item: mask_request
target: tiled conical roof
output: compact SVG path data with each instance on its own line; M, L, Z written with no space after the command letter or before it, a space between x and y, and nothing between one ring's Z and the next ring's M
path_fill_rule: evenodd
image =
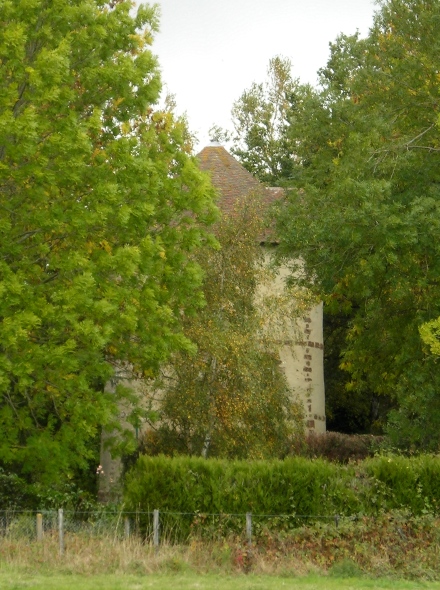
M218 204L222 212L227 213L232 213L237 201L252 193L261 196L261 198L268 206L283 195L283 190L278 188L267 188L241 165L223 146L207 146L197 156L199 163L201 169L210 173L213 184L219 192L219 199Z

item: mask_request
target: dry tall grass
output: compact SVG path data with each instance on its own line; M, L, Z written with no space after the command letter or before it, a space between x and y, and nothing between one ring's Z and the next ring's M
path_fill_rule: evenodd
M251 570L255 573L268 574L291 573L297 575L305 575L309 573L323 573L322 569L299 556L283 554L276 556L255 550L251 552L238 540L207 543L203 540L194 540L186 545L173 545L163 542L158 550L136 538L121 540L108 537L90 537L80 534L69 534L65 536L65 550L63 555L60 554L58 537L55 533L46 535L42 541L28 540L0 539L0 563L22 571L79 574L147 574L165 572L232 573Z
M42 540L36 541L35 529L26 535L12 528L0 537L0 566L26 572L97 575L102 574L145 574L186 572L227 574L250 572L257 574L301 576L313 573L318 574L355 575L364 573L373 576L389 576L413 579L440 580L440 519L431 515L416 518L400 513L390 513L371 518L364 517L355 521L340 521L338 529L331 523L319 523L306 527L282 531L260 530L250 551L244 537L230 535L213 541L195 535L185 544L173 544L167 540L167 535L163 533L160 547L156 549L150 542L135 534L125 539L118 528L98 535L83 531L65 532L65 552L60 556L59 541L56 529L45 530Z

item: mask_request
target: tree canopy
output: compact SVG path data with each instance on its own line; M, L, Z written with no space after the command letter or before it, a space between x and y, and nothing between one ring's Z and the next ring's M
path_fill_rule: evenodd
M172 351L191 346L181 329L181 318L202 303L201 270L190 253L207 240L204 227L216 218L212 185L190 156L185 125L170 112L156 107L161 87L158 64L150 48L157 25L156 9L142 4L134 15L129 0L3 0L0 5L1 38L0 50L0 316L0 463L35 478L54 479L84 465L91 452L90 442L102 426L111 426L116 416L116 400L129 392L120 386L115 397L104 392L104 383L122 369L137 378L151 375Z
M268 79L263 83L253 83L250 88L244 91L240 97L234 104L231 112L234 131L229 132L217 127L213 128L214 136L228 141L232 139L231 151L241 162L246 169L262 181L273 185L283 179L290 177L294 161L294 148L287 133L288 117L291 111L291 105L298 82L291 77L292 64L288 59L278 56L270 60L267 71Z
M295 191L291 192L289 206L278 214L282 252L291 260L302 260L294 270L310 288L325 298L326 308L350 316L343 346L342 368L350 374L348 388L356 392L369 391L396 399L397 408L390 416L389 432L399 444L438 448L438 427L440 423L440 377L434 358L427 355L418 330L421 325L438 317L440 313L440 240L440 76L440 2L436 0L382 0L368 38L341 35L331 46L331 55L327 65L321 72L321 88L301 87L297 92L287 133L296 150Z

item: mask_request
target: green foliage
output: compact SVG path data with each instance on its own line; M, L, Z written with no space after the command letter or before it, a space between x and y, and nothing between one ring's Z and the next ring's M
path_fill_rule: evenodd
M10 473L0 470L0 506L2 511L45 510L56 510L63 508L72 511L96 511L98 507L96 500L96 489L90 489L89 481L78 482L74 481L64 481L49 486L38 483L31 483L14 473ZM85 476L84 471L80 475Z
M289 260L302 260L292 271L300 274L304 282L325 300L327 312L344 315L348 320L341 352L340 367L348 373L346 388L359 397L392 399L398 408L390 414L388 431L397 445L437 450L440 419L439 375L434 359L426 356L418 328L439 316L440 229L439 186L440 128L438 124L439 81L438 77L440 4L439 0L389 0L381 2L368 38L341 36L331 47L331 58L321 73L322 88L314 91L307 87L300 89L288 132L289 138L297 147L296 188L304 190L292 191L288 206L279 213L279 233L282 239L281 248Z
M126 509L149 510L156 508L163 511L238 514L249 512L257 514L283 514L332 515L338 512L348 514L358 512L362 507L354 492L345 485L354 473L353 469L334 465L319 459L312 461L301 458L265 461L236 461L183 457L174 458L141 456L133 469L127 476L125 496Z
M190 346L181 329L181 315L202 304L200 269L188 254L205 240L202 225L215 217L212 186L189 155L186 126L169 112L153 110L161 89L158 66L149 46L157 26L156 10L142 5L133 17L130 1L78 0L4 0L0 6L0 19L4 30L0 43L0 223L2 237L0 249L0 462L31 480L54 481L85 467L94 454L93 440L101 427L116 427L117 399L130 396L129 389L119 386L115 395L104 392L104 384L118 372L124 377L140 378L150 373L176 349Z
M389 497L388 504L389 508L409 508L413 513L418 514L433 512L437 513L440 506L439 458L436 456L423 455L416 457L408 458L396 456L379 457L365 463L367 473L379 481L384 487L385 492Z
M1 510L13 510L15 509L29 506L33 499L28 491L26 482L16 474L7 473L2 469L0 469L0 502Z
M378 394L366 387L361 390L346 386L350 381L350 375L340 367L341 357L353 314L339 311L335 313L330 312L328 307L324 307L324 371L325 389L326 423L327 430L350 434L356 433L382 435L387 422L388 414L391 408L395 407L396 403L389 395Z
M173 355L163 371L162 377L155 383L154 392L160 391L156 403L158 422L143 436L142 451L148 454L184 454L236 458L259 458L281 456L285 453L292 439L302 435L303 427L301 404L289 388L280 366L278 350L286 318L292 319L304 314L307 303L304 294L281 290L277 294L271 286L275 276L265 260L260 238L265 229L264 212L257 198L251 196L240 204L232 214L224 215L215 228L215 234L220 246L219 250L201 250L195 257L205 274L204 291L206 306L197 315L184 317L184 333L197 347L197 353L184 351Z
M286 131L291 110L291 106L298 82L292 79L291 72L292 65L288 59L277 56L270 60L267 73L269 79L264 83L253 83L251 87L243 92L241 96L234 104L232 110L232 121L235 131L231 134L217 129L217 135L228 140L232 136L233 142L231 150L247 170L262 181L273 185L291 176L294 160L295 146L290 142Z
M125 493L125 506L127 510L150 511L155 508L164 512L184 513L188 516L174 516L179 522L179 530L184 536L189 534L191 523L196 526L203 515L234 515L252 512L258 521L258 515L273 515L273 527L283 530L301 526L305 522L295 516L307 516L307 523L324 516L332 520L335 515L358 518L382 514L395 510L405 510L410 515L437 514L440 506L440 459L436 456L424 455L408 458L390 455L374 457L363 462L340 465L319 459L288 458L282 461L231 461L184 457L174 458L141 456L127 477ZM236 522L219 519L225 530L235 530ZM206 517L206 525L211 517Z
M338 578L355 578L362 577L363 573L358 566L353 560L349 559L344 559L341 561L336 563L330 568L329 573L330 576Z
M420 335L424 343L429 346L430 351L432 355L439 356L440 354L440 318L435 318L437 319L424 323L419 329Z
M289 450L289 455L295 456L299 455L308 458L320 458L344 464L353 461L359 461L375 455L385 442L384 437L378 436L357 434L349 435L338 432L327 431L321 434L312 433L292 446Z

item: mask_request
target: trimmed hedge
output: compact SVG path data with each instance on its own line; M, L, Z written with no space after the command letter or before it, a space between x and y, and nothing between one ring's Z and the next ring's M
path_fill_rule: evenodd
M421 455L413 457L389 456L378 457L364 462L365 472L371 481L380 483L382 487L382 495L380 507L385 510L389 509L402 508L409 510L412 514L417 515L427 512L439 513L440 505L440 457L431 455Z
M126 477L125 506L127 510L147 512L157 509L170 512L216 514L243 514L250 511L255 514L324 516L361 514L373 515L379 512L403 508L414 514L420 514L426 511L436 512L440 502L440 457L427 455L410 458L392 456L376 457L356 464L340 465L320 459L288 458L282 461L233 461L187 457L170 458L162 456L155 457L141 456Z

